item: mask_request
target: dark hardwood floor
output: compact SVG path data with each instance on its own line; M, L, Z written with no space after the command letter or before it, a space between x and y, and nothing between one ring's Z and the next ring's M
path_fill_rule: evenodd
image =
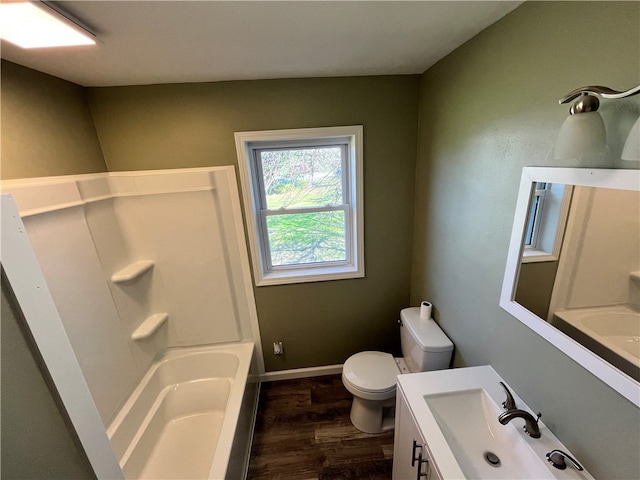
M340 375L327 376L262 383L258 411L247 479L292 480L337 480L356 479L387 480L391 479L393 446L393 432L374 435L359 432L351 423L349 417L352 397L342 384Z

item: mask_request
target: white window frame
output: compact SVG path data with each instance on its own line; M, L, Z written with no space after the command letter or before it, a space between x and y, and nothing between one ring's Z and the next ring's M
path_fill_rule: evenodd
M529 222L533 220L533 236L531 245L524 244L527 230L523 231L523 246L522 263L546 262L557 261L559 258L569 211L573 189L570 185L564 185L561 199L557 199L558 193L553 188L559 186L548 182L542 182L546 184L544 189L537 189L536 183L532 184L532 191L525 229L528 229ZM536 201L539 197L539 203L535 218L531 219L531 213L532 203ZM548 204L554 199L550 198L556 196L555 200L558 205L549 208Z
M530 204L530 209L528 217L527 228L525 235L525 249L530 249L534 250L538 248L539 239L539 235L545 212L545 200L552 184L541 182L536 182L533 188L533 192ZM527 238L530 232L531 234L531 239L530 243L526 244L526 236ZM545 186L541 188L539 187L540 183L541 183ZM533 210L535 204L535 213Z
M323 281L364 277L364 226L363 203L363 126L348 126L245 132L235 132L235 138L239 169L255 282L256 286L261 286ZM345 211L347 260L343 262L329 262L288 266L272 266L266 230L266 216L270 214L262 209L260 190L262 183L259 179L259 166L256 160L256 151L267 148L287 148L346 144L344 178L343 205L334 208ZM288 213L297 213L296 209L290 209ZM306 213L313 210L303 209Z

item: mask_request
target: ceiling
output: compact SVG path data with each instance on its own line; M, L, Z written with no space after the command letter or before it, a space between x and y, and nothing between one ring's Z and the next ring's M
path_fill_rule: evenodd
M99 44L95 46L29 50L23 50L3 41L1 47L2 58L85 86L102 86L281 78L400 74L420 74L440 59L521 4L515 1L278 1L99 1L87 0L56 2L96 32Z

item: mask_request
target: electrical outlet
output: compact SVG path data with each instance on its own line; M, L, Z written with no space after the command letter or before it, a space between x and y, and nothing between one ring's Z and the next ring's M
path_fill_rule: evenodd
M274 354L277 355L282 355L283 353L283 344L280 340L280 342L274 342L273 344Z

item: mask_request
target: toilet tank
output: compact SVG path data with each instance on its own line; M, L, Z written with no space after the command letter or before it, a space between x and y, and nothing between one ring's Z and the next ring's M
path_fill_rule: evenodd
M449 367L453 349L453 344L433 319L420 320L420 307L412 307L401 310L401 323L400 334L402 355L410 372L417 372L444 369Z

